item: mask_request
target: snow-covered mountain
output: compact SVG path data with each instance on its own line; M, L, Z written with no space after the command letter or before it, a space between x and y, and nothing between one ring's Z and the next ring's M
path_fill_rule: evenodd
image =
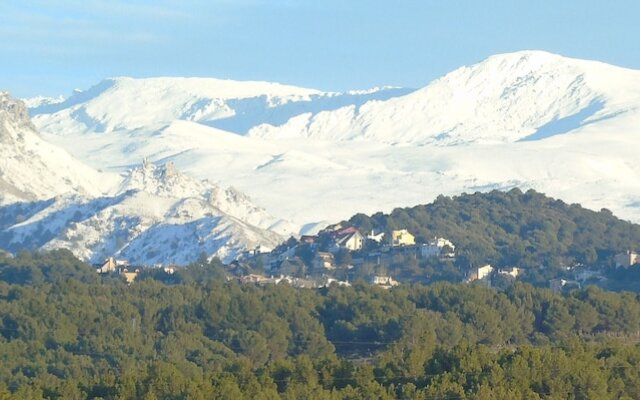
M640 72L616 67L597 62L571 59L540 51L525 51L493 56L476 65L460 68L408 95L384 101L370 102L360 107L352 106L333 111L301 115L280 126L264 124L251 129L251 135L266 138L304 137L327 140L364 139L393 143L452 145L457 144L511 142L546 137L627 112L636 111L640 97Z
M136 264L169 263L185 264L196 259L203 253L229 260L242 251L258 247L273 247L283 240L277 232L288 235L298 229L285 221L273 217L263 209L254 205L246 195L232 188L224 189L217 185L197 180L179 172L170 162L160 167L146 161L123 176L113 173L101 173L79 161L64 150L42 139L31 122L24 103L0 92L0 248L15 251L25 248L32 249L67 248L83 259L100 261L109 256L123 257Z
M67 193L78 193L86 195L97 195L111 189L118 179L114 174L101 174L77 160L64 150L42 139L30 119L25 105L22 101L12 98L7 92L0 92L0 204L20 200L37 200Z
M63 96L54 97L39 96L23 100L27 108L32 109L43 108L46 106L51 106L55 104L59 104L65 101Z
M110 79L61 103L30 109L35 123L46 137L96 168L124 172L144 157L160 162L173 161L178 168L195 177L238 187L275 215L293 221L307 230L320 220L335 221L359 212L372 212L427 202L438 195L508 187L534 188L555 197L598 209L605 206L624 218L640 221L640 166L637 155L640 142L640 72L591 61L577 60L534 50L493 56L475 65L460 68L418 90L388 89L340 94L255 82L239 82L189 78Z
M287 122L291 117L304 112L316 112L335 109L354 103L361 104L373 99L386 99L399 94L405 94L411 90L387 87L366 91L356 91L345 93L335 93L265 82L220 80L211 78L158 78L136 79L123 77L104 80L86 91L77 91L65 101L32 107L31 111L42 130L52 134L60 134L69 131L76 133L96 133L143 130L151 128L159 129L176 120L193 121L237 133L243 134L256 125L264 123L279 124Z
M284 239L267 228L279 227L281 222L267 214L264 210L253 205L246 196L232 189L225 189L196 180L178 172L171 163L158 167L146 161L142 166L134 169L126 176L116 194L102 197L62 196L45 201L14 204L0 208L0 238L4 248L15 251L24 248L40 248L44 249L67 248L83 259L98 262L109 256L121 257L135 264L186 264L195 260L202 254L218 256L226 260L232 259L240 252L260 246L272 248Z

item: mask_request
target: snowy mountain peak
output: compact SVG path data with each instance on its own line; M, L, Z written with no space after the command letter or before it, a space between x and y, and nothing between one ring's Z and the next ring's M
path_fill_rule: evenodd
M98 173L74 158L64 150L42 139L31 121L25 103L2 91L0 95L0 161L0 204L18 200L47 199L64 193L95 195L110 190L117 182L118 176Z
M253 126L265 123L278 125L284 123L292 117L306 111L314 112L337 109L347 104L362 103L372 99L382 100L409 92L410 90L390 87L367 91L340 93L327 92L276 83L256 81L238 81L209 78L180 78L176 77L138 78L120 77L106 79L85 91L76 93L63 102L36 106L30 110L39 127L48 134L58 135L119 132L128 130L161 129L178 120L196 122L239 134L246 134Z
M168 90L178 93L187 93L194 96L211 97L222 99L230 99L247 98L259 96L300 96L321 93L317 90L287 85L275 82L259 81L246 81L205 77L165 77L135 78L123 76L104 79L99 86L111 86L119 90L129 90L132 86L145 92L155 89Z
M623 70L623 68L595 61L568 57L553 53L537 50L525 50L492 55L481 61L471 65L460 67L439 79L459 76L462 72L471 70L477 75L492 75L496 79L512 79L516 76L536 75L553 73L557 75L564 74L573 74L578 75L588 73L603 72L615 70Z
M573 59L542 51L520 51L520 52L500 54L492 56L476 64L469 66L464 66L453 71L417 92L430 92L436 87L446 85L452 90L463 90L467 93L476 95L478 99L488 98L498 91L503 92L513 89L536 86L542 89L542 85L557 82L567 83L571 84L583 76L588 68L589 61ZM560 85L555 86L560 89Z
M330 112L300 115L279 126L264 125L253 128L249 135L264 138L288 138L297 137L327 140L342 140L363 139L391 144L450 145L477 143L501 143L545 138L573 130L593 120L597 120L626 111L637 103L640 84L640 72L591 61L572 59L541 51L522 51L514 53L496 55L474 65L461 67L434 81L425 87L407 95L365 104L360 107L346 107Z
M573 59L549 52L538 50L523 50L514 52L498 54L493 55L487 58L483 61L477 64L478 65L485 63L488 64L494 63L503 65L504 67L528 69L533 70L553 63L562 62L564 63L569 62Z
M4 119L11 123L16 124L17 126L29 129L35 132L36 128L32 123L29 116L28 110L24 102L11 96L8 92L0 92L0 122ZM6 132L6 129L0 128L0 132Z
M275 247L283 238L273 228L285 228L287 223L270 215L263 209L252 204L247 196L232 189L224 189L192 178L178 171L171 162L161 165L155 165L145 159L142 165L130 171L117 191L108 196L93 197L64 195L44 201L26 201L0 207L0 236L4 248L14 251L24 248L39 248L44 249L67 248L79 257L95 262L110 256L118 256L136 264L174 263L185 264L195 260L199 254L216 255L228 261L243 251L258 246Z
M139 192L165 199L164 201L173 201L177 199L189 199L200 202L238 220L252 225L262 229L270 229L279 234L289 235L295 232L293 225L286 221L275 218L269 214L262 208L254 204L249 196L231 187L223 188L206 180L198 180L179 171L171 161L161 165L157 165L144 158L142 165L131 170L125 177L117 193Z
M611 208L625 217L640 219L637 153L640 121L640 72L592 61L569 58L542 51L525 51L496 55L454 71L417 90L390 88L370 91L327 93L297 88L275 91L278 86L198 78L112 78L48 108L30 110L43 137L65 148L96 168L122 172L146 156L154 160L172 161L187 174L238 187L272 212L306 227L318 220L338 220L357 212L368 212L426 202L438 194L515 187L532 187L556 197L592 206ZM248 215L249 202L235 201L232 191L198 181L187 190L149 172L137 171L128 183L142 196L141 187L152 193L201 193L190 201L227 207L237 215ZM177 189L159 189L174 185Z
M177 171L173 163L169 162L159 166L150 162L145 158L142 165L131 170L125 178L120 188L121 192L129 190L137 190L163 197L170 197L175 198L199 196L203 192L204 187L202 183L192 178Z
M230 211L231 205L248 207L254 211L263 210L252 204L249 196L231 187L224 189L205 180L201 181L179 171L171 160L159 166L145 158L141 165L131 170L125 177L118 192L125 192L133 190L143 192L160 197L177 198L187 198L191 197L204 199L212 205L241 219L245 218L243 214L237 215Z
M59 104L65 101L65 97L61 96L56 97L40 96L30 98L22 99L28 109L37 109L37 108Z

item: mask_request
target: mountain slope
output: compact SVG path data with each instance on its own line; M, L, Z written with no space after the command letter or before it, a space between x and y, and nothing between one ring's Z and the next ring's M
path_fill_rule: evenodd
M79 193L87 195L96 195L110 189L117 181L117 176L101 174L86 166L62 149L51 144L41 138L30 120L24 103L11 97L8 93L0 92L0 203L6 203L17 200L29 200L44 199L66 193Z
M302 115L281 126L264 125L253 128L250 135L266 138L301 137L329 140L362 139L381 141L387 143L405 143L446 145L472 143L512 142L528 138L533 139L546 137L622 113L636 111L640 98L640 72L616 67L596 62L571 59L540 51L525 51L516 53L497 55L473 66L460 68L408 95L379 102L370 102L361 107L347 107L336 111Z
M110 256L122 257L134 264L186 264L195 260L202 254L215 255L227 260L232 259L241 251L259 246L275 247L283 238L265 228L281 226L281 222L267 214L264 210L253 205L247 197L232 189L224 189L195 180L179 172L170 164L159 167L145 162L143 166L132 170L124 180L117 195L96 198L60 197L51 200L45 205L38 203L14 205L0 209L0 216L19 211L23 214L19 221L4 218L0 238L5 248L15 251L24 248L40 248L44 249L67 248L79 257L96 262Z
M297 229L287 222L273 217L263 209L255 206L247 196L232 188L227 189L189 177L177 171L171 162L159 167L145 161L142 166L128 171L124 177L98 172L77 160L60 148L43 140L30 120L24 103L0 93L0 248L10 250L67 248L85 260L100 261L109 256L123 257L137 264L170 263L187 264L203 254L232 258L239 252L259 246L273 247L283 239L276 232L288 234ZM93 149L99 154L104 155L104 149Z
M266 82L237 81L208 78L156 78L136 79L123 77L107 79L84 92L78 92L65 101L57 103L40 105L35 101L31 112L40 128L47 133L60 134L60 128L64 126L65 134L93 132L100 133L153 128L158 129L176 120L195 121L244 135L251 127L262 123L283 124L291 117L302 113L336 109L348 104L365 102L372 99L384 99L411 91L398 88L383 88L361 92L333 93Z
M172 161L182 171L200 179L208 179L244 191L273 214L309 229L319 221L336 221L358 212L372 212L428 202L438 195L512 188L533 189L595 209L608 208L623 218L640 221L640 166L637 162L637 150L640 146L640 72L591 61L577 60L541 52L528 51L494 56L476 65L461 68L412 93L387 90L348 95L333 95L297 89L275 95L263 87L249 94L255 97L220 100L234 116L214 115L209 107L190 107L196 96L180 85L191 80L122 80L75 95L65 103L32 110L44 136L96 168L124 172L146 157L162 163ZM140 87L143 102L137 107L123 107ZM226 96L208 89L203 99L222 98Z

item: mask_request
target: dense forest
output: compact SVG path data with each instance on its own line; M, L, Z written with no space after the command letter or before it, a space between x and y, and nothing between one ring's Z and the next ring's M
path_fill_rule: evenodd
M603 209L597 213L575 204L570 205L531 190L524 193L517 188L507 192L495 191L487 193L464 194L456 197L439 196L433 203L409 208L398 208L389 214L377 213L371 216L357 214L347 222L366 232L373 230L387 232L396 229L406 228L416 236L418 242L424 243L435 236L445 237L456 243L458 254L458 265L477 265L488 262L497 267L518 265L527 268L594 263L611 264L613 255L618 252L637 249L640 244L640 225L617 219L609 210Z
M148 273L130 285L114 277L104 279L65 250L48 253L21 253L14 257L0 254L0 399L393 399L594 399L640 399L640 348L636 343L640 329L640 298L634 294L606 292L593 286L562 295L517 282L501 291L477 285L403 285L387 290L359 283L351 287L332 286L320 289L296 289L285 285L244 285L224 279L223 267L218 261L200 262L175 273L172 285L158 281L158 274Z

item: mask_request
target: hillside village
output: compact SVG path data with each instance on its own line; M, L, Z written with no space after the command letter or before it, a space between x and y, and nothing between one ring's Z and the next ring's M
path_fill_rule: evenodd
M229 272L243 283L256 283L261 284L286 282L299 287L319 287L333 283L347 285L358 279L363 279L373 284L385 287L391 287L399 284L398 280L407 281L406 277L390 277L387 267L401 260L412 259L418 261L432 258L442 261L455 261L455 245L446 238L435 238L427 243L416 243L415 236L406 229L394 230L388 236L382 232L370 232L364 236L356 227L337 224L320 231L317 235L303 235L299 239L291 238L270 251L259 247L253 250L244 252L228 266ZM130 283L134 281L138 273L145 268L162 268L166 273L173 274L176 267L150 266L132 266L126 261L109 257L104 263L95 265L97 272L101 274L119 274ZM479 268L477 274L468 276L470 280L482 280L487 278L486 269Z
M324 287L333 284L348 286L359 279L387 289L402 283L428 283L434 280L441 280L443 271L456 270L456 245L447 238L435 237L425 243L419 243L414 235L406 229L393 230L389 233L372 231L363 234L356 227L334 224L314 235L304 235L297 239L292 237L272 250L267 250L260 247L243 253L226 267L231 279L237 279L240 283L261 285L286 283L294 287L309 288ZM464 272L457 268L457 274L449 275L449 280L492 286L497 281L514 281L521 278L526 271L516 266L497 268L487 263L467 268ZM547 286L557 293L590 284L600 284L608 279L602 270L578 264L563 267L562 276L549 279ZM141 271L151 268L160 269L166 274L171 275L175 273L177 266L132 266L126 261L109 257L104 263L95 265L97 273L119 275L129 283L133 283ZM611 266L624 270L640 265L640 254L631 251L614 255ZM410 273L413 266L416 273Z
M303 278L319 286L333 281L345 285L359 279L387 288L397 285L402 281L407 281L406 276L393 276L389 267L401 260L411 259L417 261L432 258L451 261L455 259L455 244L444 238L435 238L427 243L417 243L414 235L406 229L393 230L388 234L374 231L364 234L355 227L336 224L328 227L315 235L302 235L299 240L292 238L269 252L262 252L258 249L243 254L233 264L236 268L249 267L263 271L268 275Z

